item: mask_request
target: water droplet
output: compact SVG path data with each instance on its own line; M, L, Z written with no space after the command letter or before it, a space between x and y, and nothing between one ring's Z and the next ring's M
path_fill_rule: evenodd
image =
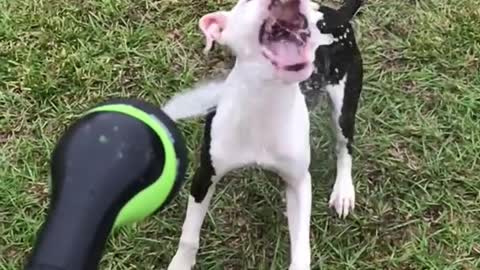
M149 150L151 151L146 152L145 157L147 161L149 161L153 158L154 152L153 154L153 150Z
M104 135L101 135L99 138L99 142L103 144L104 144L108 143L109 139Z

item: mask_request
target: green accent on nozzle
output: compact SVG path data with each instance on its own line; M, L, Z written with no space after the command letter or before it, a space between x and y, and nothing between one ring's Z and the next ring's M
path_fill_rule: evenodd
M113 227L117 227L136 222L141 220L152 214L163 205L172 190L174 186L177 175L177 158L173 142L166 128L155 118L149 114L133 106L124 104L113 104L109 105L105 105L92 109L86 113L101 112L115 112L122 113L135 118L143 122L155 131L163 145L165 153L165 162L163 170L159 178L152 184L133 197L120 211Z

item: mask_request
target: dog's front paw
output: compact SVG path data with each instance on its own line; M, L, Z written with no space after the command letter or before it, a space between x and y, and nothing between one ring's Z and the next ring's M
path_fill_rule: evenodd
M195 264L195 257L189 256L188 255L181 252L177 252L177 253L172 260L169 265L167 270L191 270Z
M355 192L353 184L351 179L338 179L338 177L334 185L333 190L330 197L329 206L334 207L337 213L340 217L344 218L354 209L355 199Z

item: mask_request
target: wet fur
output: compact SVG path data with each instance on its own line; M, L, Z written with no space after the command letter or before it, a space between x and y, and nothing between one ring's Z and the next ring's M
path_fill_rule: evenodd
M337 85L344 76L348 75L345 85L343 103L341 110L340 123L343 134L348 140L348 149L351 154L354 137L355 118L363 82L363 62L360 50L357 44L354 30L351 21L364 2L361 0L346 0L345 4L337 10L327 6L320 6L319 10L324 14L324 19L319 21L317 25L322 32L332 34L335 39L334 43L330 45L321 46L316 50L315 66L316 68L309 80L302 82L301 88L306 96L308 106L312 110L318 103L320 94L325 93L325 90L328 85Z

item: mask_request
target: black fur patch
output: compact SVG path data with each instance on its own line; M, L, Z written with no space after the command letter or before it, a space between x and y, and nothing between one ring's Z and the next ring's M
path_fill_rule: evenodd
M194 198L196 203L201 203L204 199L207 193L209 188L212 184L211 180L213 175L215 175L215 170L213 166L210 153L211 139L211 129L212 121L217 111L213 110L206 117L203 142L201 150L200 165L197 169L193 177L192 181L191 190L191 194Z
M316 52L314 66L315 64L315 71L309 79L301 83L301 87L306 96L307 101L310 108L318 104L318 97L327 85L337 85L347 74L347 79L345 85L345 91L339 124L342 130L343 135L348 139L347 149L351 154L354 133L355 117L363 82L363 63L360 51L356 42L354 31L350 21L361 6L363 0L345 0L347 1L340 9L336 10L330 7L322 6L318 9L324 14L323 20L318 21L317 26L322 33L331 34L335 39L332 44L319 47Z

